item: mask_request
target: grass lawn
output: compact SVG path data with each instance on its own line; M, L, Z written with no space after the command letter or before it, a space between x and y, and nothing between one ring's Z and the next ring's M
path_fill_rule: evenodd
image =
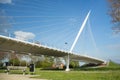
M74 69L74 70L69 72L61 71L54 71L50 70L52 71L44 70L36 69L36 74L40 75L38 76L33 77L36 78L44 79L53 80L120 80L120 65L116 64L117 63L110 62L109 66L108 67L96 68L82 68Z
M43 79L54 80L120 80L120 70L118 71L72 71L68 72L62 71L40 71L36 74L40 75L33 78L37 78Z
M52 71L48 70L41 70L38 68L37 67L36 72L35 74L39 76L31 77L34 78L42 79L53 80L120 80L120 70L114 70L100 71L90 71L92 70L88 71L80 71L82 70L76 71L72 71L68 72L64 71L54 71L50 70ZM10 75L11 74L22 74L22 72L18 70L19 71L11 71ZM3 72L3 71L0 70L0 72L4 73Z
M112 63L112 64L109 65L111 66L100 68L83 68L73 69L72 71L68 72L61 70L41 70L40 68L36 68L35 74L38 76L32 77L33 78L43 79L52 80L120 80L120 65L116 65ZM9 73L11 74L22 74L22 72L18 70L16 70L18 71L14 70ZM5 70L0 70L1 73L5 72L3 71ZM27 73L28 75L28 72Z

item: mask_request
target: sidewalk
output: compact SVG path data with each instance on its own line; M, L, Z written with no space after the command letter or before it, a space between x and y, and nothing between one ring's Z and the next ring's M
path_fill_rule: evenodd
M12 74L0 73L0 80L47 80L45 79L39 79L29 78L32 77L36 75L24 75Z

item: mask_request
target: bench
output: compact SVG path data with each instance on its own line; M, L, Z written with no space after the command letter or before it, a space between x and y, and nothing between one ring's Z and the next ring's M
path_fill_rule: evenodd
M11 69L12 70L22 70L23 74L24 75L25 75L27 67L19 66L7 66L7 70L6 71L8 75Z

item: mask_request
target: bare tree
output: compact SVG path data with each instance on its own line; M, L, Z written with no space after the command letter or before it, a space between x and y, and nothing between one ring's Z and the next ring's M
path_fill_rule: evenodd
M112 28L112 29L115 33L119 33L120 31L120 0L108 0L108 1L110 5L109 15L111 16L112 20L112 21L114 25Z

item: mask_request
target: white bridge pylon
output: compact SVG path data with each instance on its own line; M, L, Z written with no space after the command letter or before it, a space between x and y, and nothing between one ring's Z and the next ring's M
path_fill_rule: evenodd
M89 11L83 22L77 35L71 47L69 52L71 53L79 38L85 26L91 12L92 11ZM66 71L70 71L69 66L70 62L69 53L68 54L67 60Z

